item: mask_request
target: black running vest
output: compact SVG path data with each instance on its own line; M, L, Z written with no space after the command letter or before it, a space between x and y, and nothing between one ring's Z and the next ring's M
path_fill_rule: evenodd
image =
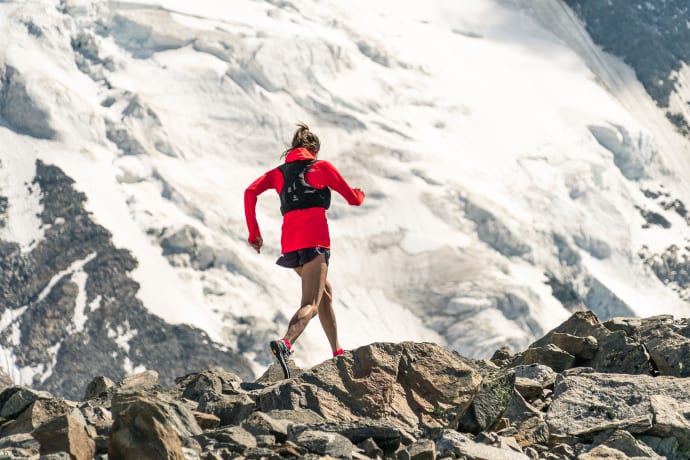
M277 168L283 173L284 184L280 194L281 208L281 212L284 216L288 212L299 209L305 209L315 207L329 208L331 199L331 192L329 188L317 189L307 183L304 176L309 167L318 160L301 160L285 163Z

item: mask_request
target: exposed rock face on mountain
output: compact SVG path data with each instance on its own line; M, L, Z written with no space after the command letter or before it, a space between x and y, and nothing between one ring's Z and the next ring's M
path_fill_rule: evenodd
M668 0L657 2L638 0L611 0L607 1L591 0L565 0L583 20L592 39L610 53L620 57L635 70L636 75L647 91L660 107L669 109L666 113L668 119L675 124L679 132L690 137L687 107L672 107L671 94L685 86L682 72L690 61L690 49L687 45L690 40L690 28L686 25L690 12L690 5L684 0Z
M246 382L230 371L209 370L177 378L173 386L162 387L154 370L134 375L115 383L104 377L92 379L81 402L68 401L26 387L10 386L0 393L0 454L14 458L58 458L91 459L380 458L417 459L454 458L489 460L639 458L687 459L690 448L690 426L685 415L690 409L690 381L684 374L689 364L690 329L688 321L662 316L650 318L616 318L602 324L592 312L579 312L521 353L497 352L492 360L476 361L430 343L373 343L303 371L290 380L281 380L273 366L257 382Z
M137 297L139 285L128 276L138 263L130 252L113 246L109 231L94 222L84 207L85 195L73 189L73 181L59 169L38 161L34 181L25 187L39 189L43 210L40 216L45 237L27 252L22 252L19 245L0 241L0 313L6 319L1 334L4 353L12 355L6 362L16 362L15 381L28 371L33 377L32 386L64 397L78 398L94 373L120 379L137 368L158 369L162 384L171 385L175 377L191 370L219 366L230 368L244 378L251 378L252 372L245 358L213 342L204 331L185 325L170 325L148 311Z

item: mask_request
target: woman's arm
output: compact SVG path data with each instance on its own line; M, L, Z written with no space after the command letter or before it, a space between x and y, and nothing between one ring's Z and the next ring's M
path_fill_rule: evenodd
M258 195L271 188L275 188L274 184L273 175L274 169L257 178L245 191L244 197L245 215L246 221L249 233L248 242L258 253L263 243L259 226L256 217L256 206Z
M334 190L344 197L349 204L359 206L364 201L365 195L361 189L357 188L352 188L346 181L335 167L329 162L321 160L314 164L313 169L313 173L311 167L306 176L307 182L315 188L319 188L328 187Z

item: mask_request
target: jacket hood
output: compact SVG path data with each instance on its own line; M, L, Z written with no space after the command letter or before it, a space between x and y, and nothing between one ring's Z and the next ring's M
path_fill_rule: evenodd
M291 162L305 160L313 160L316 158L313 152L305 148L301 147L289 151L286 156L285 162Z

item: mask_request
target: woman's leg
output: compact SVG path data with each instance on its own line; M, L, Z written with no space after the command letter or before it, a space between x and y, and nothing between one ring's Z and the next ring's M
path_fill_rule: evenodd
M334 353L341 348L338 340L337 325L335 314L332 301L332 287L330 283L326 281L324 292L318 310L320 322L329 342L333 353Z
M296 269L297 273L300 274L302 282L302 298L300 307L290 321L285 337L290 343L294 343L304 330L311 319L319 313L319 306L323 297L326 284L326 279L328 267L323 253L318 256L305 264L300 269Z

